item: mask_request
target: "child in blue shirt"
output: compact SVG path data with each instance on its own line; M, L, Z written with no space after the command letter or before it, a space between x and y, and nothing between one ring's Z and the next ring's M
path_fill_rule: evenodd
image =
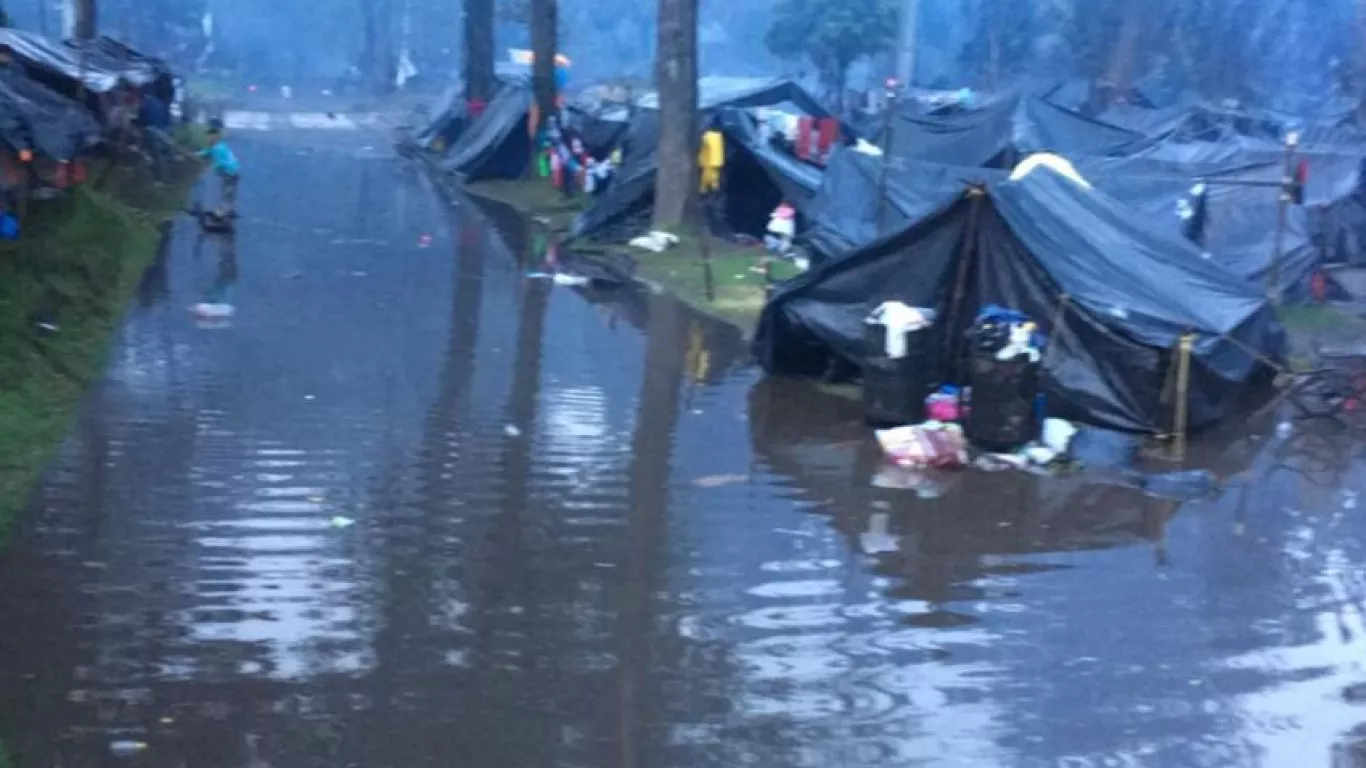
M235 216L238 184L240 177L240 165L235 155L222 139L222 128L213 125L208 132L209 147L199 153L199 156L209 159L212 168L221 181L221 209L218 214L225 218Z

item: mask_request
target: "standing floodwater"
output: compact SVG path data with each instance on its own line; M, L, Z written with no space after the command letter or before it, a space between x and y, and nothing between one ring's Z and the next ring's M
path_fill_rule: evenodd
M1366 716L1343 691L1364 681L1362 470L1350 435L1297 429L1278 437L1271 419L1197 445L1200 461L1229 485L1213 502L1184 503L1145 496L1102 475L1055 480L1018 473L963 473L932 489L882 470L855 403L804 384L758 381L739 336L660 297L575 290L537 279L538 240L495 211L438 197L411 171L356 147L320 150L267 135L235 146L255 172L242 190L236 242L199 241L194 224L181 221L133 308L97 387L0 564L0 737L17 766L422 766L770 766L1326 765L1331 744ZM231 300L233 316L205 322L187 309L206 298Z

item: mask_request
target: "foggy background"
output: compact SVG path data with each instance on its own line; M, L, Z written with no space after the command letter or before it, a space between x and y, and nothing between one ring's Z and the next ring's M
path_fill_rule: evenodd
M1135 86L1156 102L1232 98L1251 104L1304 112L1323 110L1325 99L1359 93L1366 67L1358 40L1366 29L1354 0L1326 0L1314 3L1262 0L919 0L915 83L927 87L994 89L1025 78L1103 78ZM182 71L217 74L262 83L328 83L360 60L366 43L366 13L383 20L379 34L392 34L396 50L406 47L421 76L411 87L444 88L459 79L462 2L453 0L101 0L100 32L129 40L136 46L164 56ZM571 88L614 76L648 79L653 67L655 3L641 0L560 0L561 49L574 59ZM701 0L700 51L703 75L804 75L806 83L830 85L810 59L774 56L765 38L782 9L817 7L803 0ZM17 26L60 36L66 16L62 0L8 0L4 6ZM849 71L848 89L861 90L892 71L892 30L886 39L872 40ZM495 49L503 59L507 47L529 47L525 0L501 0ZM840 7L883 6L899 10L905 0L848 0ZM212 34L205 35L205 17L212 17Z

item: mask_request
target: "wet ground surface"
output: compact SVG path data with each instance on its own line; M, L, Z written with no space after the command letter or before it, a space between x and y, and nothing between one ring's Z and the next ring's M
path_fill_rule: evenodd
M658 297L590 293L531 279L539 243L469 200L451 207L383 151L384 136L257 135L237 141L247 169L235 249L180 224L131 311L109 365L0 566L0 737L18 766L608 766L1328 766L1333 745L1366 717L1352 686L1366 682L1366 530L1358 497L1364 466L1351 436L1306 430L1274 438L1274 415L1196 445L1197 460L1230 482L1212 502L1175 504L1089 479L970 473L950 478L937 499L887 487L855 405L802 384L761 381L735 335ZM223 295L238 307L230 320L196 321L187 307ZM147 745L129 758L110 756L121 739Z

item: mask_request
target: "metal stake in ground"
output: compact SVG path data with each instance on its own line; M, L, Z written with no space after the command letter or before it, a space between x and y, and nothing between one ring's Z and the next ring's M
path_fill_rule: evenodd
M891 78L887 83L887 100L883 130L883 150L878 192L877 233L879 237L885 234L888 177L895 132L895 118L897 99L897 81Z
M1269 300L1274 306L1279 304L1279 287L1280 269L1284 245L1284 237L1289 207L1292 201L1292 188L1296 182L1293 176L1294 170L1294 160L1299 138L1297 132L1293 131L1287 134L1285 142L1282 177L1278 202L1277 223L1275 232L1273 253L1269 268L1266 287Z

